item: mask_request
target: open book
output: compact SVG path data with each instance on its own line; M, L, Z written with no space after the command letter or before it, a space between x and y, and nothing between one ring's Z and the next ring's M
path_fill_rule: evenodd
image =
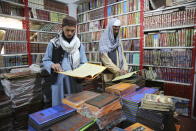
M133 72L127 73L127 74L115 77L112 81L116 81L128 78L134 75L134 73L135 75L137 71L135 71Z
M87 77L94 78L96 77L103 72L106 68L106 67L94 64L86 63L80 66L81 67L74 69L76 70L71 70L64 72L57 72L59 73L73 77L79 78L83 78Z

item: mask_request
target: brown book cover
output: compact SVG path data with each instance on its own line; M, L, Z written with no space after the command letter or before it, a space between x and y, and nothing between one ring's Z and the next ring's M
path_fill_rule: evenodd
M127 83L120 83L107 87L106 88L106 92L122 96L122 95L126 95L125 94L134 92L136 89L136 87L139 87L135 84Z
M79 114L80 113L77 113L69 117L65 120L55 124L49 128L51 129L49 130L56 131L74 131L78 130L78 131L91 123L93 124L94 120L92 120Z
M116 100L115 100L112 102L102 107L101 109L95 106L85 103L84 105L86 105L83 107L87 107L87 108L91 115L91 117L96 118L100 118L106 115L111 112L115 111L122 108L121 104L120 103L119 99L118 99Z
M137 131L141 130L150 131L154 131L148 127L144 125L139 123L136 123L130 126L125 129L127 131L134 131L139 130Z
M81 107L84 102L93 98L101 94L90 91L81 91L83 92L73 94L69 96L68 96L62 100L63 103L75 108L77 108Z
M102 94L94 98L87 101L85 102L88 104L92 105L96 107L101 108L107 105L108 104L109 104L118 99L119 97L106 93L102 93Z

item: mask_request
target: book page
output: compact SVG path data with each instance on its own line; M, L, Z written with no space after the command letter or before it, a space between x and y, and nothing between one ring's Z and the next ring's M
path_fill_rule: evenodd
M135 71L133 72L127 73L127 74L115 77L112 81L116 81L128 78L131 77L134 73L135 75L137 71Z
M90 77L92 78L96 76L102 72L106 69L106 67L94 64L86 63L82 65L78 68L77 69L64 72L57 72L59 73L70 76L80 78Z

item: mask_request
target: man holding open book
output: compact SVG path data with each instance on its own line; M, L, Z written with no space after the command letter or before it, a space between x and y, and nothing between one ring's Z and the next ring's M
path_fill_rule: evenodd
M121 42L119 38L119 33L121 22L116 18L114 18L110 20L106 29L102 35L99 44L99 51L101 55L101 59L102 63L106 66L108 70L114 74L112 77L126 74L128 70L128 66L123 53L123 50ZM110 80L107 78L106 78L106 79Z
M75 93L81 91L81 87L78 83L76 79L62 74L57 74L56 72L64 71L73 70L77 68L82 64L86 63L87 62L87 58L86 58L84 46L81 44L79 39L75 33L76 29L76 19L70 16L68 16L63 19L62 26L62 32L59 33L55 38L51 39L47 47L46 52L44 56L43 61L44 68L48 71L51 76L50 78L50 82L52 82L51 88L52 92L52 106L54 106L60 104L62 99L64 98L64 94L68 94Z

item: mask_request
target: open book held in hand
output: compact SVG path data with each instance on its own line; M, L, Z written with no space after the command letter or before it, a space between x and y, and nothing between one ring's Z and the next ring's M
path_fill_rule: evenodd
M115 77L112 81L116 81L125 79L130 77L137 73L137 71L132 72L128 73L127 74Z
M80 78L84 78L88 77L92 79L93 79L103 72L106 68L106 67L94 64L86 63L82 65L74 70L71 70L63 72L58 72L58 73L66 75L73 77Z

